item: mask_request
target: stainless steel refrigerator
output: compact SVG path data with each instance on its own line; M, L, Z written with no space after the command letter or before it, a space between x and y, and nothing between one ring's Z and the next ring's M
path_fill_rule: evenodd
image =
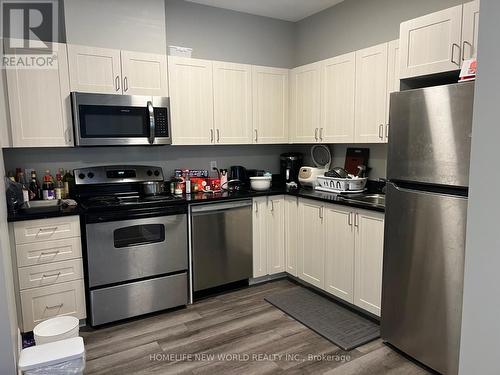
M474 88L474 82L405 91L392 94L390 106L390 129L387 172L389 181L387 186L381 324L381 333L384 340L429 367L443 374L457 374L460 341L468 185Z

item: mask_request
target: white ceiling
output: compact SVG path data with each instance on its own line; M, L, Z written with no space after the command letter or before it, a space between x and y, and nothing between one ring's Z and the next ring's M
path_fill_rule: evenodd
M186 0L191 2L215 7L228 9L251 14L285 20L295 22L328 8L345 0Z

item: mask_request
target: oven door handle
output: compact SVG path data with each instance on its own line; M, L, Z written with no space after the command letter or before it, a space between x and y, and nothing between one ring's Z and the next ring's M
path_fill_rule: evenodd
M150 144L154 144L155 140L155 125L154 110L153 105L151 101L147 101L147 106L149 117L149 128L150 132L149 137L149 142Z

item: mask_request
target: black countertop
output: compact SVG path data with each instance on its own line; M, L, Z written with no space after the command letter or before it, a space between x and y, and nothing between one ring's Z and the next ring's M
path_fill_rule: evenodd
M269 190L265 191L237 191L231 192L225 191L217 193L206 193L200 192L187 195L184 197L186 204L197 204L230 200L249 199L257 197L280 195L287 195L310 199L319 201L381 212L385 211L383 208L368 204L351 202L344 201L340 195L306 188L294 189L287 189L283 187L273 187ZM83 210L77 206L70 206L57 211L41 213L28 213L21 211L14 213L9 213L8 220L10 222L41 219L82 214Z

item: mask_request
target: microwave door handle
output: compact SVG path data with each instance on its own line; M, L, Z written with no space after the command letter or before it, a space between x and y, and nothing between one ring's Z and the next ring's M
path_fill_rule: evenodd
M150 130L149 141L150 144L154 144L155 138L155 126L154 109L151 101L149 101L148 100L147 105L149 116L149 126Z

